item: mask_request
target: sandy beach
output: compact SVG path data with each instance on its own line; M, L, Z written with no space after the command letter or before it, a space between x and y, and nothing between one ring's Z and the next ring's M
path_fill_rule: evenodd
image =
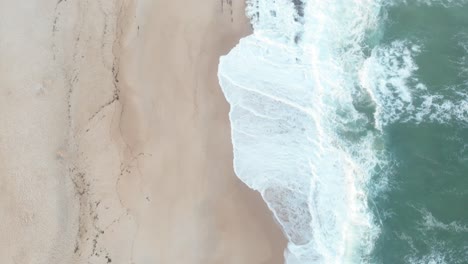
M244 36L250 33L250 25L244 14L244 2L212 0L200 1L124 0L79 1L42 0L13 2L0 0L0 264L102 263L135 264L177 263L282 264L286 240L259 194L249 189L235 176L232 166L232 148L228 115L229 107L218 84L217 67L220 56L227 53Z

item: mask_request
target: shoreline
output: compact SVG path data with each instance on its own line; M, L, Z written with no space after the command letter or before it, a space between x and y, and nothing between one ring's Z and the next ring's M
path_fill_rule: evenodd
M240 39L251 31L251 26L245 15L243 1L170 2L159 0L104 0L97 2L40 0L31 7L17 2L0 4L4 24L0 26L2 37L10 41L0 43L1 66L0 109L6 114L1 118L0 139L0 175L0 206L7 214L0 216L0 232L5 235L0 241L0 262L5 264L106 263L225 263L282 264L287 241L259 193L250 189L238 179L233 170L233 155L228 115L229 107L222 93L217 76L219 57L229 52Z
M162 263L174 262L180 247L178 233L182 233L191 242L183 263L283 263L283 253L286 243L283 234L260 195L243 184L233 172L230 127L228 116L228 105L222 93L217 76L219 57L229 52L240 38L250 33L250 24L244 14L244 7L239 2L234 6L224 5L225 12L220 12L219 0L204 4L179 4L165 5L164 14L175 12L171 23L166 25L158 3L143 8L145 12L154 11L150 20L139 21L143 26L139 28L139 38L147 40L130 42L122 57L122 83L131 89L123 90L122 99L127 111L142 114L136 119L153 127L146 128L151 133L129 134L125 142L133 142L132 149L134 153L152 153L138 158L138 166L144 182L152 184L150 188L129 187L132 176L128 175L127 184L121 186L120 193L128 197L140 192L146 194L138 199L173 201L167 204L162 203L155 207L149 204L147 209L141 202L130 199L127 206L134 212L144 232L138 232L135 248L146 248L139 240L157 243L161 238L153 238L158 234L164 234L164 241L171 247L157 253L153 260ZM126 65L145 65L145 70L138 72L127 69ZM150 208L167 212L167 219L161 219ZM169 175L175 180L153 178L146 175ZM133 115L127 124L122 120L123 127L135 127ZM162 91L151 91L149 84L158 84ZM150 113L163 112L154 116L145 115L145 109L156 109ZM153 35L153 31L159 31L161 35L171 37L159 38ZM135 102L136 98L153 98L152 100ZM136 250L136 255L145 255L145 250ZM132 109L125 105L127 100L131 100ZM158 61L169 62L161 67ZM165 186L157 186L162 179ZM151 138L150 134L156 135L157 139ZM192 247L201 242L201 247ZM178 222L179 227L170 225ZM133 58L141 58L136 63ZM174 90L177 85L182 88ZM177 192L181 190L185 195Z

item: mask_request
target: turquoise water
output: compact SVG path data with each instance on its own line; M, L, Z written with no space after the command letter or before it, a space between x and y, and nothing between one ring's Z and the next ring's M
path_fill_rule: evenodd
M246 9L254 29L253 34L243 39L228 55L221 58L218 75L222 89L231 107L230 115L234 153L234 168L238 177L253 189L258 190L274 214L289 241L284 260L288 264L323 263L376 263L447 264L468 263L468 1L444 0L385 1L381 0L250 0Z

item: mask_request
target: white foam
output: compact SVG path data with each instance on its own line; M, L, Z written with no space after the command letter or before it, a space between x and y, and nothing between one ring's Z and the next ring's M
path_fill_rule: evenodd
M419 212L421 212L423 216L423 220L421 224L420 224L424 229L429 230L440 230L453 232L460 233L468 233L468 227L456 221L453 221L447 224L435 218L432 214L432 213L426 210L422 210Z
M444 254L440 252L431 252L430 254L419 258L417 257L411 257L407 258L407 263L414 264L450 264L444 259L446 258Z
M444 96L435 94L431 95L424 95L419 97L423 99L423 101L419 108L415 111L414 119L420 122L426 119L432 122L443 123L447 123L455 120L463 123L468 125L468 93L464 93L458 92L458 98L456 101L443 98Z
M463 259L458 256L464 252L451 250L449 246L445 243L432 238L427 238L424 242L428 248L428 252L422 253L417 249L411 236L403 233L396 234L398 238L407 243L410 248L410 253L403 258L404 263L413 264L460 264L465 263ZM425 230L451 230L453 226L444 224L437 220L426 210L418 210L423 214L424 222L422 225Z
M415 77L415 72L419 69L414 61L414 57L420 52L420 47L407 41L397 40L388 45L379 46L374 48L370 57L366 59L359 73L360 84L368 92L374 103L376 108L374 115L377 129L382 130L386 125L397 122L413 122L417 123L426 122L449 123L447 122L456 121L468 124L468 93L459 91L456 87L449 87L445 89L445 93L450 90L452 94L456 94L456 100L452 100L447 98L441 94L430 93L424 84Z
M374 48L370 56L365 62L359 73L361 85L369 94L376 105L376 109L374 116L377 128L381 131L383 126L401 119L407 113L414 110L413 99L409 87L413 85L424 91L424 86L418 83L418 80L412 77L414 72L418 69L412 58L414 52L419 52L419 47L415 45L411 46L408 42L402 41L395 41L389 46L380 47Z
M369 121L365 114L356 111L353 105L353 97L357 67L364 61L360 44L367 30L376 25L380 6L379 1L357 0L304 1L304 17L299 17L291 1L282 0L272 1L249 1L248 10L254 26L254 34L245 38L226 56L221 58L219 68L219 80L224 93L231 106L230 116L233 142L235 171L239 178L252 188L261 192L263 197L281 225L290 242L286 254L286 263L366 263L365 259L372 249L378 230L368 208L366 186L376 165L382 162L377 144L379 134L366 129Z
M413 264L465 264L468 256L466 252L451 250L449 245L443 242L433 240L429 241L426 241L428 248L429 253L423 254L416 252L409 255L404 258L404 263Z

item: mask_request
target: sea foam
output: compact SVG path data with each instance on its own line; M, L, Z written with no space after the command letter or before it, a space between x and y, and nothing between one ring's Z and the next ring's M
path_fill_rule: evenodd
M251 17L255 33L243 39L228 55L221 58L218 75L222 89L231 107L230 115L234 153L234 165L237 176L250 187L259 191L282 227L289 243L285 256L287 263L366 263L378 232L378 227L368 207L367 185L371 176L382 161L380 135L377 130L371 129L369 116L355 109L355 95L358 89L357 73L364 60L362 46L366 33L377 26L381 2L368 0L299 1L281 0L274 1L261 0L248 2L247 14Z
M423 122L440 123L448 123L452 121L468 125L468 93L457 87L440 87L437 93L429 91L424 83L417 79L415 72L419 69L413 58L421 52L421 47L408 41L402 40L397 40L388 45L378 45L371 51L371 56L367 58L359 71L360 84L370 95L376 107L374 114L376 128L381 130L387 125L398 122L410 122L418 124ZM457 64L467 63L461 58ZM466 65L460 65L460 68L466 67ZM451 98L447 97L452 94Z

